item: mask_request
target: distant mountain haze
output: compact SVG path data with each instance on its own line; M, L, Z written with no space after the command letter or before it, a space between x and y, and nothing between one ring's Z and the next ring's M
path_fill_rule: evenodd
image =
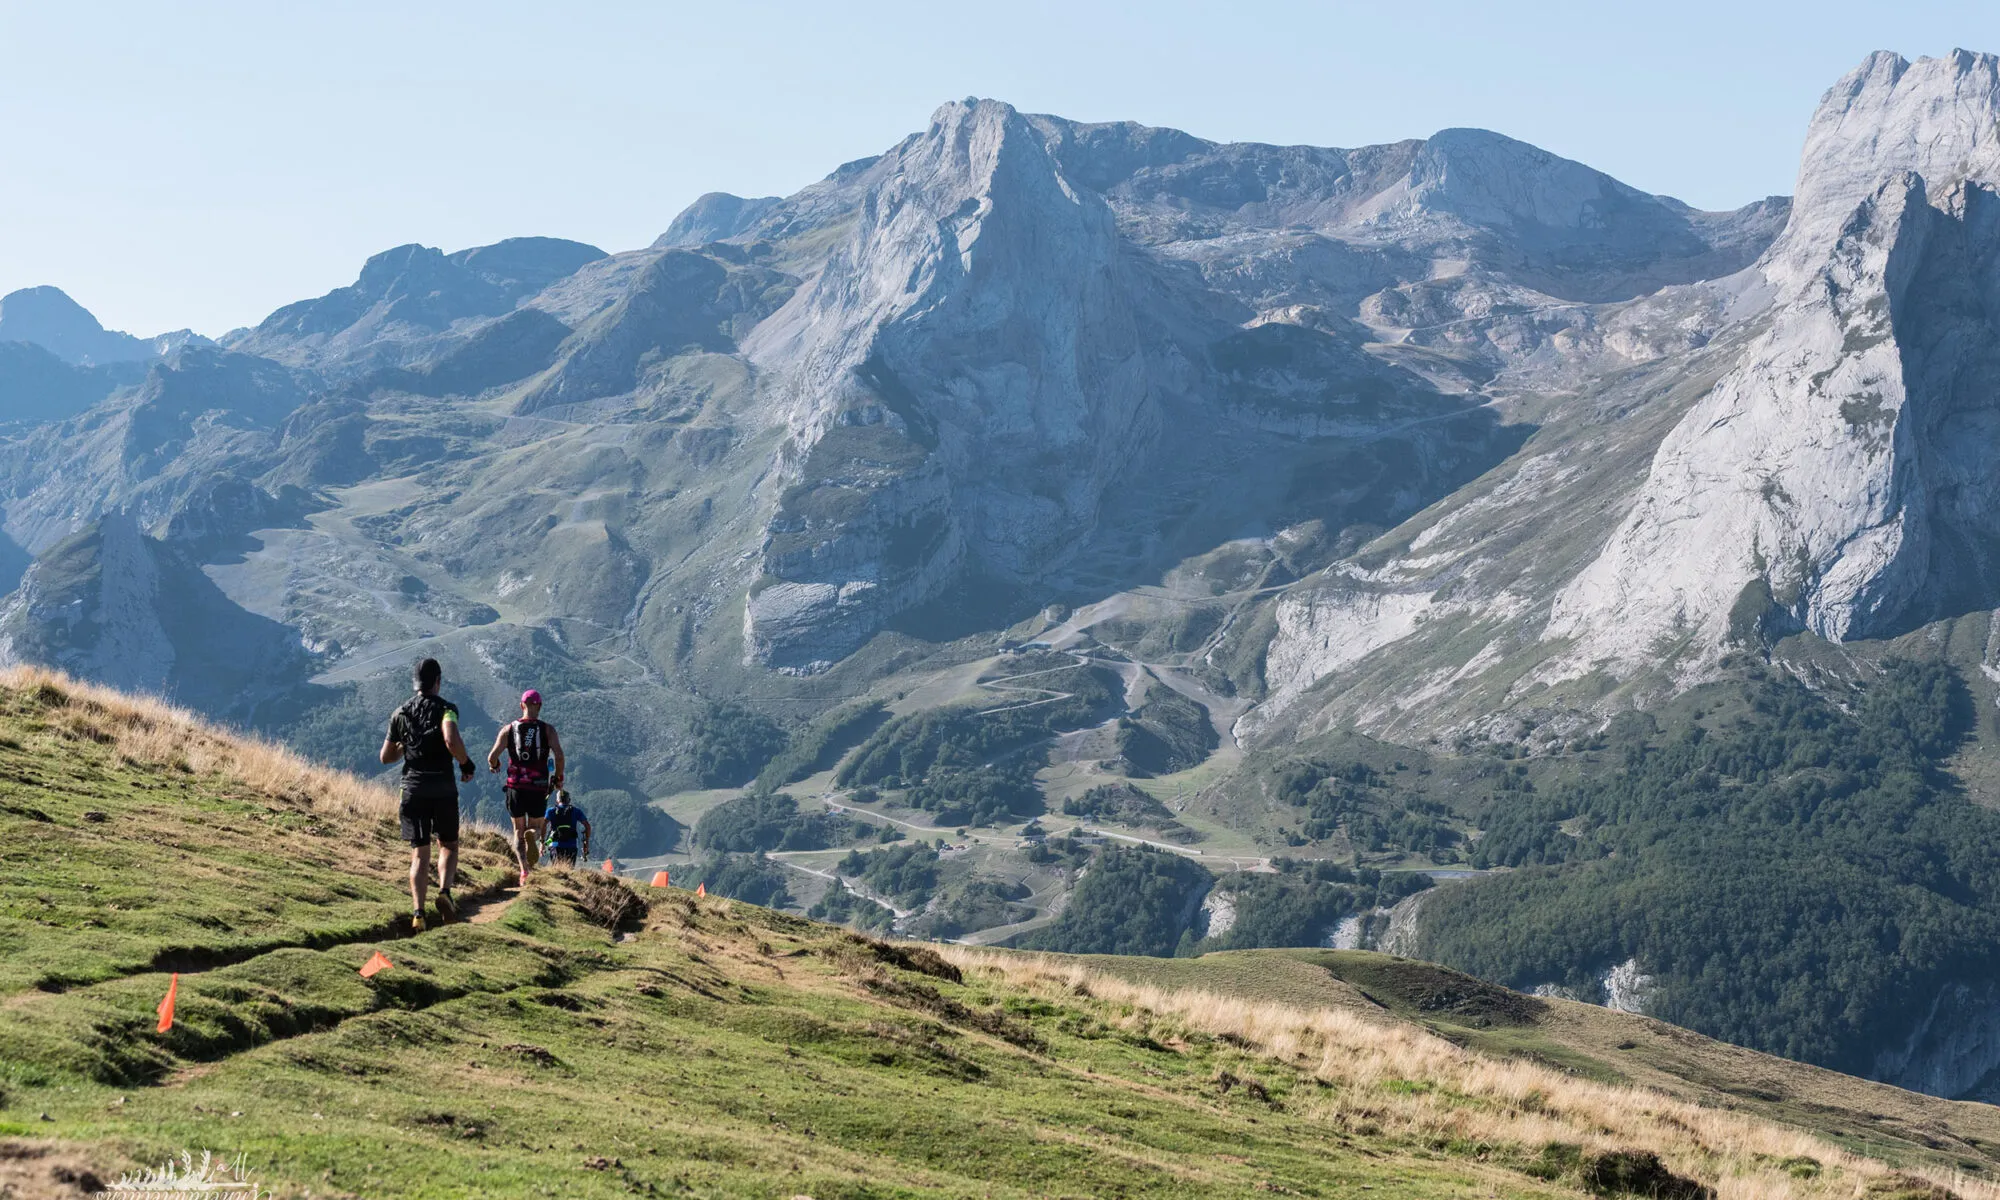
M0 342L24 342L39 345L72 365L93 366L151 359L198 336L184 329L145 340L123 332L104 330L95 317L56 286L40 286L17 290L0 297Z
M104 329L93 316L57 287L43 286L18 290L0 297L0 422L44 421L75 414L106 398L117 386L134 384L143 375L146 364L185 345L207 341L185 330L146 339Z

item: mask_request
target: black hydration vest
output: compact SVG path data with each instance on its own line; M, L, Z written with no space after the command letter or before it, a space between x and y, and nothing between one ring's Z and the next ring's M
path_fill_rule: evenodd
M403 771L404 777L417 776L429 781L440 779L451 781L454 762L442 731L446 717L457 718L456 706L438 696L418 694L399 709L396 718L400 734L396 739L404 748Z
M578 819L581 811L572 805L566 806L558 805L547 810L548 839L557 846L575 846L579 840Z

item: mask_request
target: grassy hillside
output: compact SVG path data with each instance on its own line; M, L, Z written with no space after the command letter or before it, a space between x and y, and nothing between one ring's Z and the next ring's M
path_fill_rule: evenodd
M1244 954L1189 960L1086 960L892 944L736 902L640 888L590 872L541 874L523 895L495 888L506 869L494 842L469 854L479 896L470 921L408 937L386 795L199 727L177 712L42 676L17 674L0 683L0 946L0 1194L66 1196L186 1150L236 1156L276 1195L296 1197L727 1196L1502 1196L1841 1197L1988 1199L1996 1189L1952 1170L1985 1169L1986 1112L1855 1083L1896 1134L1841 1146L1808 1130L1817 1110L1731 1111L1726 1093L1658 1066L1677 1052L1647 1050L1632 1068L1552 1018L1512 1025L1507 1006L1540 1003L1489 988L1464 1012L1409 984L1409 966L1375 956ZM1707 1068L1738 1082L1810 1070L1731 1049ZM154 1033L154 1006L180 970L178 1023ZM380 949L396 966L365 981L355 970Z
M1523 995L1434 964L1363 951L1264 950L1214 953L1190 961L1092 956L1062 959L1061 965L1116 977L1130 986L1200 992L1295 1008L1330 1008L1364 1016L1393 1017L1481 1055L1525 1060L1580 1079L1659 1092L1710 1108L1729 1109L1800 1127L1856 1153L1902 1164L1927 1164L1939 1171L1991 1177L2000 1165L2000 1109L1986 1104L1950 1101L1768 1055L1705 1037L1663 1022L1588 1004Z

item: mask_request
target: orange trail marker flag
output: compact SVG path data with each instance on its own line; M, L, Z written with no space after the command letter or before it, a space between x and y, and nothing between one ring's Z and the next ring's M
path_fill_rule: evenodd
M169 987L157 1010L159 1018L156 1031L163 1034L172 1028L177 995L178 973L171 975Z
M706 897L705 885L705 881L697 884L696 895L699 897Z
M357 971L362 978L371 978L376 974L383 970L392 968L395 964L378 950L372 954L371 958Z
M670 886L669 871L662 870L655 873L651 881L651 886L658 888L666 888Z

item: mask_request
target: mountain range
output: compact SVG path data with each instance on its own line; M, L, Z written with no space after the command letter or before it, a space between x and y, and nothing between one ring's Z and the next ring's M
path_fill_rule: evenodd
M1705 969L1622 916L1641 893L1575 847L1631 818L1593 803L1689 738L1719 746L1789 704L1824 723L1875 710L1852 696L1952 688L1953 736L1848 767L1799 766L1841 797L1923 780L1925 813L2000 801L1992 706L2000 673L2000 499L1989 467L2000 432L2000 59L1959 51L1933 60L1874 54L1821 98L1792 195L1708 213L1483 129L1350 150L1221 142L1129 123L1083 124L974 98L941 106L919 132L788 197L702 196L648 248L618 252L537 236L449 253L411 244L369 258L354 283L216 340L111 334L52 287L0 300L0 476L8 583L0 655L175 698L343 765L365 765L414 654L436 653L455 697L488 730L525 685L544 689L593 791L655 802L686 825L791 748L813 765L808 810L865 789L916 828L1020 824L1096 796L1097 823L1137 838L1169 818L1235 866L1290 856L1374 869L1507 870L1435 892L1500 897L1546 874L1601 900L1608 924L1562 934L1563 954L1470 961L1463 904L1411 896L1386 917L1406 947L1591 1000L1708 996ZM1742 1001L1783 1018L1686 1017L1704 1031L1956 1096L2000 1069L2000 964L1980 955L1918 955L1910 915L1885 899L1884 955L1907 965L1834 1043L1785 1042L1809 1018L1773 996ZM2000 897L1971 875L1871 867L1869 885L1978 913ZM881 705L856 758L828 715ZM1758 771L1715 765L1713 821ZM1174 934L1220 937L1201 884ZM984 870L1027 888L1043 866L1000 854ZM987 925L1070 929L1037 892L1031 920ZM1947 680L1907 682L1902 659L1945 663ZM1828 964L1806 962L1794 986L1831 985Z

